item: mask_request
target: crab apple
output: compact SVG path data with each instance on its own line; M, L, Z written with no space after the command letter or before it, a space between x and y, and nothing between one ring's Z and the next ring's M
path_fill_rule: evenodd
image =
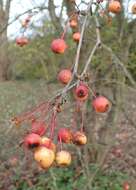
M76 28L78 24L76 20L75 21L74 19L70 21L70 27L72 28Z
M102 96L98 96L95 98L94 99L92 103L93 107L94 108L96 112L102 113L107 112L110 106L110 102L109 101L106 97Z
M21 24L22 24L22 27L27 28L30 21L30 19L29 21L26 17L25 21L24 19Z
M58 132L58 140L60 140L65 143L70 143L72 139L72 134L70 130L66 128L60 128Z
M51 44L51 48L54 53L63 54L65 51L67 47L67 46L66 42L62 39L56 39L54 40L53 40Z
M98 4L103 2L103 0L97 0L97 2Z
M86 135L82 132L80 131L78 131L74 133L73 136L72 140L74 144L81 145L85 145L87 143L87 139Z
M72 78L72 74L71 70L67 69L64 69L60 71L58 75L58 80L63 84L67 84Z
M41 138L38 134L32 133L30 134L29 134L25 137L24 141L24 145L28 148L34 148L40 146L41 142Z
M134 4L133 4L131 9L133 14L136 14L136 3Z
M72 161L71 156L71 154L67 151L62 150L58 152L57 151L56 157L56 161L57 165L62 166L67 166L71 164L71 159Z
M83 83L82 83L78 85L75 90L74 94L76 99L80 101L85 101L88 97L89 93L89 89L87 85Z
M128 182L124 182L123 186L123 190L130 190L130 186Z
M39 164L43 169L48 169L53 163L55 159L55 154L52 150L42 146L38 148L37 148L34 153L34 158Z
M29 41L28 40L26 37L18 37L16 40L16 44L20 46L21 47L22 47L28 44Z
M46 137L42 137L41 142L41 146L43 146L54 151L55 153L56 151L56 146L52 141L52 140Z
M32 121L32 123L31 132L39 135L42 136L45 134L47 127L43 121L37 121L36 120Z
M116 14L119 13L120 13L121 9L121 5L119 1L113 0L110 2L109 3L108 11Z
M77 42L79 42L80 38L80 34L81 33L77 32L73 34L73 40Z
M25 19L23 22L22 20L22 24L21 22L22 27L26 28L28 25L28 24Z
M28 15L25 20L27 21L25 22L30 22L30 21L32 17L32 15Z

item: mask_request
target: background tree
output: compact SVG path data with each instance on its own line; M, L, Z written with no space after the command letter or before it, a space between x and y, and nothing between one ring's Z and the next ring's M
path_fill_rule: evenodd
M11 2L13 0L6 0L6 2L3 0L1 0L0 3L0 40L1 44L0 49L0 81L7 80L8 78L7 73L8 67L10 63L9 59L8 58L8 42L7 33L7 29L9 18Z

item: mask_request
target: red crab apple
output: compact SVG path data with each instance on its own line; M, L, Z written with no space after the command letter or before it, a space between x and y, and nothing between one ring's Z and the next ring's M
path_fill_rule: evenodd
M43 169L48 169L53 163L55 159L55 155L53 151L54 150L49 149L45 147L40 146L42 147L37 148L34 153L34 158L39 164Z
M72 73L71 70L67 69L64 69L60 71L58 75L58 79L62 84L66 84L70 81L72 77Z
M109 12L116 13L114 14L120 13L121 9L121 5L119 1L115 0L113 0L109 2L109 7L108 8Z
M73 34L73 40L77 42L79 42L80 38L80 34L81 33L77 32Z
M81 145L85 145L87 142L87 138L85 134L82 132L78 131L73 133L73 137L72 140L74 144Z
M130 190L130 186L128 182L124 182L123 186L123 190Z
M82 83L78 85L75 90L74 94L76 99L80 101L85 101L88 97L89 93L89 89L87 85L83 83Z
M75 21L74 19L70 21L70 27L72 28L76 28L78 24L76 20Z
M32 121L32 123L31 132L39 135L42 136L45 134L47 127L43 121L37 121L36 120Z
M52 141L52 140L47 137L42 137L41 142L41 146L43 146L54 151L55 153L56 151L56 146Z
M58 132L58 140L59 140L65 143L70 143L72 139L72 134L70 130L66 128L60 128Z
M97 2L98 4L103 2L103 0L97 0Z
M109 101L106 97L102 96L98 96L93 100L92 104L96 112L102 113L107 112L110 106L110 102Z
M62 39L56 39L52 41L51 46L52 51L56 53L60 54L64 53L67 47L67 46L66 42Z
M24 145L28 148L34 148L38 147L41 143L41 138L38 134L32 133L30 134L29 134L25 137L24 141Z
M28 40L26 37L20 37L16 38L16 44L20 46L21 47L22 47L28 44L29 41Z
M57 165L62 166L67 166L71 164L71 154L67 151L62 150L58 152L57 151L56 157L56 161Z

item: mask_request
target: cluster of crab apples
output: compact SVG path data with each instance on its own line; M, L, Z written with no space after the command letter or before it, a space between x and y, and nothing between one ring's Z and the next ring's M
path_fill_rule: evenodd
M67 166L71 165L72 157L69 151L61 149L57 151L57 144L54 143L52 139L46 136L45 136L47 128L47 126L44 121L33 120L32 123L31 129L29 134L24 138L24 146L29 149L33 150L34 154L34 158L37 162L43 169L47 169L51 167L52 165L63 166ZM57 142L61 143L70 144L72 143L76 145L81 146L85 145L87 142L87 137L86 135L83 131L79 130L75 130L77 131L67 128L59 128L58 132L57 133ZM93 106L96 111L101 113L106 112L109 107L109 100L102 96L99 96L93 100ZM75 98L79 101L85 101L88 97L88 87L82 84L75 88Z
M48 128L44 121L32 120L31 127L31 129L29 133L24 139L23 143L26 148L29 149L33 150L35 160L41 168L46 169L50 168L52 166L68 166L71 164L72 160L72 156L70 152L65 149L62 148L62 144L74 144L78 146L81 146L86 145L87 141L87 137L83 129L75 129L77 130L70 128L59 128L56 135L57 137L57 141L55 144L54 140L54 136L52 139L52 134L49 138L48 136L47 129ZM85 103L86 101L89 97L89 86L85 83L84 82L80 82L75 88L74 86L74 97L76 101L80 102ZM92 102L92 105L95 111L99 113L104 113L108 111L110 107L110 103L109 101L106 97L102 96L95 96ZM67 69L65 69L60 71L58 75L58 79L61 83L66 85L70 81L72 76L72 72ZM55 106L56 112L60 113L62 110L57 111L59 110ZM51 131L56 133L52 127Z
M43 169L47 169L51 167L52 165L63 166L68 166L71 164L72 158L72 157L69 151L63 150L64 149L57 150L57 146L53 141L52 139L47 137L48 136L44 136L46 132L47 127L45 123L40 121L33 121L30 133L24 139L24 144L26 148L33 150L34 154L34 158L37 162ZM67 144L72 143L79 145L84 145L87 143L87 139L86 135L82 132L81 131L77 131L73 133L70 129L66 128L61 128L58 130L58 134L57 136L58 142Z

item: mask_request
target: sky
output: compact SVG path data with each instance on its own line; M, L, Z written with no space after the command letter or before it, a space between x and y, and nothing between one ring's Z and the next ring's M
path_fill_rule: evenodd
M17 16L32 8L43 4L43 2L45 6L48 2L48 0L12 0L11 7L10 17L10 21L9 22L11 21ZM24 17L25 19L25 16L21 16L23 17L19 17L21 18L15 22L8 27L8 37L10 38L14 38L19 35L20 35L20 33L21 19L22 21ZM37 14L37 16L33 17L32 23L33 22L37 23L40 22L40 19L42 15L41 14ZM62 0L54 0L56 6L60 6L62 2ZM132 2L136 2L136 0L126 0L126 2L128 1ZM76 2L77 4L80 3L80 0L77 0ZM58 13L60 10L60 8L58 8L57 11ZM90 0L86 0L87 3Z
M12 0L11 7L10 16L10 20L9 22L15 19L15 17L21 14L22 14L29 9L30 9L37 6L42 5L44 3L45 7L46 5L47 0ZM27 14L21 17L20 18L20 19L14 22L8 27L8 35L11 39L12 38L16 36L19 35L20 31L21 21L22 20L27 17L26 16ZM42 15L41 14L37 14L37 16L33 17L33 22L37 22L39 21L40 23L40 19ZM55 0L55 5L58 5L58 1L59 3L60 4L62 0Z
M10 17L10 21L9 22L11 21L17 16L23 13L29 9L30 9L37 6L45 4L43 5L47 6L45 5L48 4L48 0L12 0L11 7ZM22 21L24 17L25 19L25 16L21 16L23 17L19 17L21 18L15 22L8 27L8 37L10 38L14 38L19 35L20 35L21 19ZM54 0L56 6L58 6L57 10L55 11L59 13L60 9L59 7L61 7L62 0ZM37 14L37 16L34 16L32 22L36 23L40 22L40 19L42 15L41 14ZM81 0L77 0L76 3L79 4ZM89 2L89 0L86 0L86 2ZM81 8L83 8L82 6Z

